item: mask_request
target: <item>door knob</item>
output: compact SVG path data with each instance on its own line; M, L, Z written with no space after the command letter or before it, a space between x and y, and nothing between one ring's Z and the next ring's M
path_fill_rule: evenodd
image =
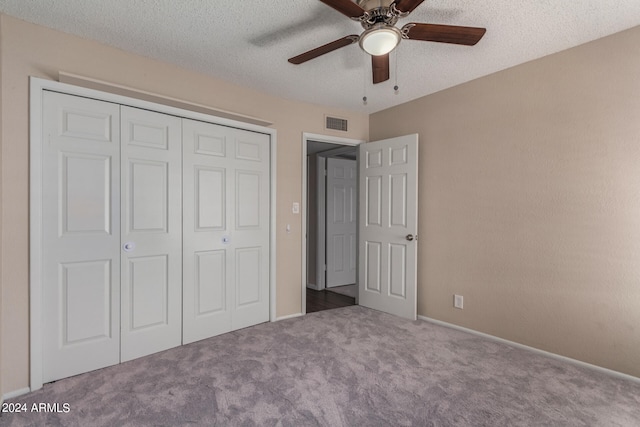
M406 240L409 241L413 241L415 238L415 236L411 234L409 234L406 236Z
M134 250L136 246L135 243L136 242L126 242L123 246L123 250L126 252L130 252Z

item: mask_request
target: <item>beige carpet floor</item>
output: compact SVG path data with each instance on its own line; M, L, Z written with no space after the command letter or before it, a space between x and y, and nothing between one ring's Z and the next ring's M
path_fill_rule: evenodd
M39 412L1 413L0 426L379 426L638 426L640 419L640 384L455 330L422 321L409 321L358 306L352 306L244 329L47 385L42 389L10 401L30 409L35 404L68 405L68 412Z

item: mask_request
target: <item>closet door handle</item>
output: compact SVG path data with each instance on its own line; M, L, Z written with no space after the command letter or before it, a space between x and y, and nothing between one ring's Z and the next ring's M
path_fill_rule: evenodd
M127 242L123 244L123 250L126 252L130 252L134 251L136 246L135 242Z
M406 236L406 240L409 241L413 241L415 238L415 236L411 234L409 234Z

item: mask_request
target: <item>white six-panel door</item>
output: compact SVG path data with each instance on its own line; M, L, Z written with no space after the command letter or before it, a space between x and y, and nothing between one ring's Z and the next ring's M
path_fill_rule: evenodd
M118 105L46 91L43 98L42 195L43 265L42 270L43 286L42 299L45 303L43 307L43 382L50 381L118 363L120 358L120 132Z
M268 282L269 256L269 168L270 162L269 137L263 134L185 119L183 125L183 201L185 208L183 262L184 269L183 290L183 342L187 343L269 320L269 286Z
M360 211L359 216L359 303L364 306L415 320L417 315L416 291L417 287L417 193L418 135L414 134L360 145L359 150L360 167L359 182Z
M357 209L357 162L354 160L327 158L327 176L326 191L327 195L326 222L326 246L327 250L326 261L327 268L326 279L326 287L332 287L356 283Z
M180 345L181 341L182 247L182 212L181 189L182 168L181 153L181 118L145 110L121 106L122 172L121 252L122 256L121 271L122 313L121 362Z

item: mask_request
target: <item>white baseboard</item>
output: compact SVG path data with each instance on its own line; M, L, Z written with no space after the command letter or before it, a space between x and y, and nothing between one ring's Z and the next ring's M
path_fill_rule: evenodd
M29 387L26 387L21 389L6 393L6 394L2 395L2 400L3 402L7 400L15 398L28 393L31 391Z
M277 322L278 321L285 320L289 319L303 316L303 314L301 313L297 313L295 314L294 314L278 317L274 320Z
M325 289L319 285L317 285L313 283L308 283L306 286L311 289L319 291Z
M640 378L624 373L588 363L582 361L546 351L508 340L471 329L435 319L419 315L418 318L424 321L465 332L514 347L532 352L555 359L593 370L615 377L631 381L640 384Z

